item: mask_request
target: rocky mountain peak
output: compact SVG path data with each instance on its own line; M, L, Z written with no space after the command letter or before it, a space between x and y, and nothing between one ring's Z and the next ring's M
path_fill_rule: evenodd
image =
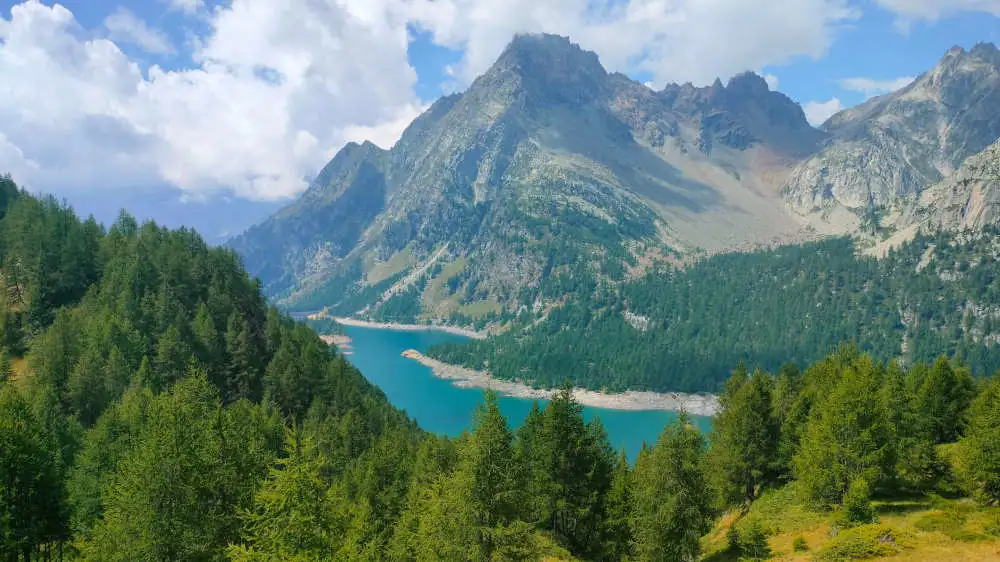
M982 43L967 51L959 47L949 50L933 68L902 89L870 100L834 116L823 125L834 137L823 150L795 169L785 190L792 207L805 214L839 205L853 210L889 206L903 198L917 194L952 174L970 156L983 150L1000 136L1000 54L993 44Z
M494 64L474 85L496 88L498 84L515 82L533 94L551 94L561 98L578 99L597 92L608 75L595 53L585 50L565 37L549 34L519 34L514 37ZM574 95L574 90L583 90Z
M737 94L751 96L765 96L771 91L765 79L756 73L748 71L732 77L725 88L732 94Z

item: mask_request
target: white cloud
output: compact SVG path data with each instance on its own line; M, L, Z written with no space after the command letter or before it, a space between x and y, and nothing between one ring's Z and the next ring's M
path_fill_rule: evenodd
M605 66L614 71L647 71L656 83L692 81L697 84L709 84L718 76L725 78L742 71L782 63L801 55L817 58L825 54L833 39L838 26L860 15L846 0L774 0L767 2L743 0L553 0L543 2L531 0L413 0L409 5L409 14L441 44L466 51L457 75L464 84L487 68L503 49L514 32L551 32L569 36L583 47L597 52Z
M415 118L428 109L429 105L416 106L411 104L402 107L395 118L374 125L364 126L349 126L344 129L342 136L345 141L363 142L367 140L384 149L390 149L399 138L405 129Z
M0 121L8 146L0 152L0 170L20 170L20 180L37 190L91 189L168 183L191 193L230 189L246 198L277 199L300 191L336 148L360 131L379 135L378 142L389 143L420 105L412 91L417 76L407 62L407 23L392 12L364 2L317 2L313 0L238 0L209 14L210 31L193 54L196 67L174 70L149 67L147 76L109 39L82 39L73 15L64 8L31 0L13 7L10 20L0 19Z
M157 54L172 54L174 50L167 36L163 33L157 30L149 28L146 23L129 10L120 7L105 19L104 25L108 33L108 38L114 41L135 44L147 52Z
M843 109L841 101L837 98L833 98L825 102L812 101L807 103L803 106L803 110L809 123L815 126L819 126L832 116Z
M779 85L779 81L778 77L772 74L764 74L763 77L768 86L771 91L777 91Z
M190 40L193 49L188 68L140 68L114 42L132 41L155 53L170 46L166 39L123 11L108 19L109 38L88 38L67 8L29 0L12 8L10 20L0 19L0 115L5 142L0 145L0 170L20 170L29 186L45 190L87 189L168 183L192 194L226 189L256 199L273 199L297 193L343 142L367 138L388 148L423 104L413 92L417 74L407 61L408 23L429 31L437 44L463 50L463 60L451 70L456 87L463 87L493 62L515 32L551 32L567 35L587 49L595 50L609 70L648 74L654 84L685 80L702 84L746 70L780 64L796 56L820 57L826 53L839 27L859 16L846 0L543 0L233 0L209 10L201 0L165 0L175 9L198 14L208 30ZM777 78L767 77L773 89Z
M204 7L204 0L167 0L172 7L181 11L189 13L194 13Z
M879 5L897 15L904 26L910 21L919 20L934 21L950 15L962 12L985 12L1000 17L1000 0L876 0Z
M847 90L861 93L870 98L874 96L896 91L907 86L916 79L913 77L903 77L885 80L875 80L868 78L856 77L843 79L839 81L840 86Z

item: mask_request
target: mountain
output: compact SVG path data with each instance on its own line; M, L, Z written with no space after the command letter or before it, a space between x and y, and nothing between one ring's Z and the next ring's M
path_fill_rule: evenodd
M853 211L889 206L908 196L913 196L951 175L969 157L982 151L1000 137L1000 53L993 44L983 43L968 51L958 47L949 50L935 67L901 90L871 99L860 105L834 115L821 128L831 135L821 150L795 168L783 191L791 208L804 215L823 215L823 219L835 222L844 220L844 209Z
M350 144L334 157L299 200L229 243L243 256L248 270L261 278L267 291L292 308L311 309L329 306L342 313L361 313L384 319L440 319L458 322L553 305L571 286L591 286L639 275L651 266L702 249L712 251L802 236L801 220L783 208L778 190L792 165L817 150L828 135L809 126L800 107L780 93L770 91L762 78L750 73L703 88L672 84L657 92L622 75L605 72L596 55L553 35L518 35L491 68L464 93L441 98L420 116L388 152L370 144Z

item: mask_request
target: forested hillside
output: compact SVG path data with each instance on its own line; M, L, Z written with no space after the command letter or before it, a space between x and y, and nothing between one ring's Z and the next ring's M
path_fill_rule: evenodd
M1 300L5 353L0 361L0 560L184 561L471 560L730 560L809 551L824 561L896 553L933 561L925 542L931 538L953 555L972 548L995 549L1000 531L1000 510L992 506L1000 500L1000 383L995 379L976 381L962 363L940 360L907 368L877 363L850 345L803 371L788 363L775 375L737 367L725 385L711 435L702 436L683 415L633 460L611 450L599 419L586 422L568 387L512 430L489 392L477 411L471 431L453 440L424 434L310 329L269 308L233 253L207 247L195 232L138 224L125 213L109 228L78 219L56 200L31 198L5 178L0 186L0 269L7 298ZM796 536L794 550L781 541L811 521L835 530L822 538ZM913 526L892 514L904 504L920 518ZM775 505L797 515L794 520L777 517Z
M933 361L937 355L961 356L980 375L1000 369L1000 286L997 282L1000 242L994 229L973 233L943 233L921 236L880 259L856 255L852 240L841 238L759 252L716 255L684 269L663 269L621 285L581 281L578 275L567 274L565 305L535 314L524 308L506 334L480 341L443 345L429 350L433 357L475 368L485 368L501 378L523 378L544 386L557 386L567 377L582 386L617 390L646 389L665 391L717 391L733 365L741 361L773 371L786 361L807 364L820 360L842 341L855 341L861 350L882 361L898 358L905 364Z

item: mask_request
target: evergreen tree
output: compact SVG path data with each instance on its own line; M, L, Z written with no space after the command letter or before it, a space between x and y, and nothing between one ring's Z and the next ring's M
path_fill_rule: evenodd
M600 525L605 515L603 501L611 484L615 455L608 445L606 435L598 419L584 424L581 406L573 398L571 385L566 384L556 393L543 412L531 448L530 493L536 496L535 511L527 517L541 529L551 533L561 545L577 556L595 558L601 549Z
M778 456L779 426L773 412L773 394L774 382L770 375L756 370L751 378L745 378L738 370L727 384L725 393L720 401L722 407L713 419L710 455L722 502L726 507L752 501L758 496L761 486L773 481L777 472L775 465Z
M67 537L67 525L65 503L65 493L58 440L32 410L31 405L13 385L2 385L0 389L0 558L16 561L20 555L28 561L41 545L64 541Z
M954 368L945 356L940 356L924 378L917 392L917 410L919 417L931 439L936 443L947 443L956 441L965 425L963 417L975 394L974 382L967 368Z
M209 559L218 556L226 545L236 541L237 509L249 507L253 491L273 459L273 454L253 454L252 450L266 453L268 438L260 428L244 434L242 440L231 441L243 430L230 430L235 421L247 419L245 411L232 415L221 409L217 396L204 377L196 375L183 380L152 402L147 425L142 429L138 445L127 453L118 466L102 500L105 506L103 518L94 529L92 539L82 545L86 559L103 560L151 560Z
M289 432L285 448L291 453L287 458L279 459L271 470L269 479L255 496L253 508L244 515L244 539L247 545L237 545L229 547L229 557L235 561L270 561L274 560L321 561L334 559L344 529L337 526L339 522L328 494L330 486L324 475L327 470L323 457L311 439L298 432Z
M867 356L860 356L838 365L839 381L827 397L814 408L804 434L800 449L793 460L796 477L800 480L809 499L817 503L831 505L840 504L852 481L860 479L875 485L886 482L893 476L894 456L892 424L879 391L882 377L877 366Z
M633 505L633 491L632 474L623 448L617 459L611 485L606 498L606 515L603 523L604 533L603 558L607 560L624 560L630 558L632 554L632 537L631 520Z
M1000 503L1000 378L995 376L983 385L981 392L971 407L967 435L959 442L959 450L963 475L977 495L984 503L995 505Z
M700 538L709 529L712 517L711 494L704 472L705 445L703 436L691 425L688 417L683 413L677 421L666 428L653 449L637 459L634 475L634 507L632 523L635 554L638 560L667 560L690 561L696 560L700 550Z

